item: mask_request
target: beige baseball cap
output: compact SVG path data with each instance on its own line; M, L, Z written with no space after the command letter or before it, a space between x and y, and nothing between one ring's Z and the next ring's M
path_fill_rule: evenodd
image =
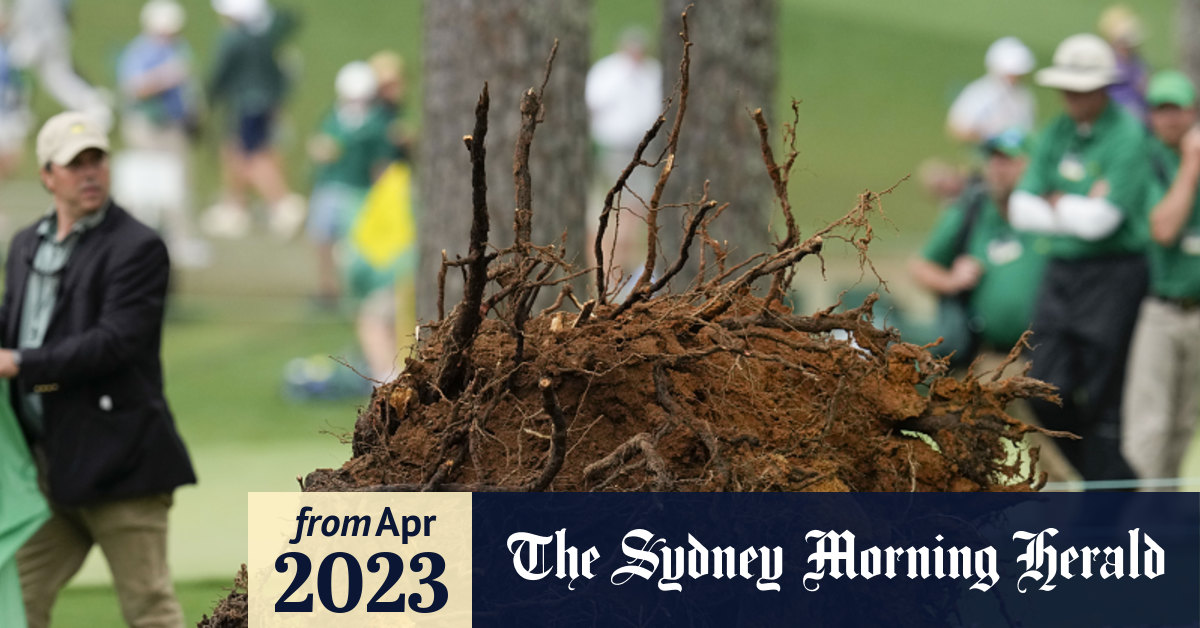
M52 162L61 166L69 163L84 150L95 148L109 153L109 143L107 135L100 123L92 116L78 111L68 111L51 117L42 127L37 136L36 148L39 167L44 167Z
M1097 35L1087 33L1069 36L1058 46L1054 54L1052 66L1038 71L1035 76L1035 81L1042 86L1077 92L1088 92L1105 87L1116 81L1117 73L1115 56L1109 44Z

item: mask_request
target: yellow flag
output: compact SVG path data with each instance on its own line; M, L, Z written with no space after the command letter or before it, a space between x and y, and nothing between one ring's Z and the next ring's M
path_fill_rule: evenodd
M352 245L367 263L378 270L388 268L416 243L416 227L411 198L412 182L412 169L407 163L393 162L376 181L367 194L362 208L351 227L350 236Z

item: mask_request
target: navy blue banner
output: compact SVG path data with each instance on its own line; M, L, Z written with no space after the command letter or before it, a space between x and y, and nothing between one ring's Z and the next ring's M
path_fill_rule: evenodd
M1009 494L474 494L473 499L473 612L476 625L717 626L810 625L829 626L1200 626L1200 495L1145 493Z

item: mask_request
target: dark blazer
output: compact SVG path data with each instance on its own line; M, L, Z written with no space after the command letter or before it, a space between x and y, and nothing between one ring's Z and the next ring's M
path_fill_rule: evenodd
M11 388L13 405L19 415L23 410L20 395L32 390L42 394L45 432L36 443L45 455L45 478L52 501L63 506L76 506L161 493L195 481L194 471L164 396L160 351L169 262L165 245L158 235L113 203L102 222L81 235L63 272L56 302L42 348L23 350L19 374ZM5 274L5 290L0 306L0 331L4 348L16 348L27 280L38 243L36 224L17 233L11 242Z

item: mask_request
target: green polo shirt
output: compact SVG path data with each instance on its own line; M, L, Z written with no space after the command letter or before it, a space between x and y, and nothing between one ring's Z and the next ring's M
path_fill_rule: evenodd
M28 276L21 313L18 340L18 349L33 349L41 347L55 307L64 269L82 234L100 224L107 214L107 204L99 210L85 216L76 222L63 240L57 240L57 214L53 209L38 223L36 230L39 240ZM25 415L30 427L40 432L42 425L43 412L40 394L29 392L24 395L24 404Z
M1191 299L1200 299L1200 193L1192 204L1190 216L1183 226L1176 242L1171 246L1166 247L1152 241L1148 249L1151 275L1151 293L1161 297ZM1164 197L1180 166L1180 154L1152 136L1147 142L1147 147L1152 163L1160 165L1162 171L1161 175L1155 170L1148 187L1146 206L1148 212Z
M1142 252L1149 241L1148 220L1144 203L1147 185L1151 177L1145 143L1145 131L1138 120L1111 102L1092 125L1078 125L1065 114L1060 114L1049 123L1041 133L1018 189L1042 196L1057 192L1087 196L1095 182L1103 180L1110 186L1108 201L1124 213L1124 219L1113 233L1097 241L1088 241L1072 236L1054 236L1050 238L1050 257L1069 259L1083 259Z
M336 183L363 190L370 188L375 174L381 171L391 159L395 150L389 138L390 119L382 108L373 106L369 109L361 123L356 126L348 126L339 117L336 111L329 112L322 123L320 133L334 140L339 150L338 157L331 162L317 166L314 182L318 185Z
M989 346L1005 348L1012 347L1031 323L1036 296L1046 259L1047 238L1014 230L989 196L984 200L966 243L965 253L979 260L983 267L981 279L971 294L970 305L976 320L981 324L980 337ZM956 256L955 245L966 212L965 203L961 201L942 212L921 252L923 258L947 269L951 267Z
M298 22L294 13L286 10L274 10L269 24L263 31L255 31L243 25L230 25L223 30L217 42L213 65L213 73L209 79L208 92L211 100L227 101L236 117L272 112L282 101L288 89L288 79L276 59L276 49L296 30Z

